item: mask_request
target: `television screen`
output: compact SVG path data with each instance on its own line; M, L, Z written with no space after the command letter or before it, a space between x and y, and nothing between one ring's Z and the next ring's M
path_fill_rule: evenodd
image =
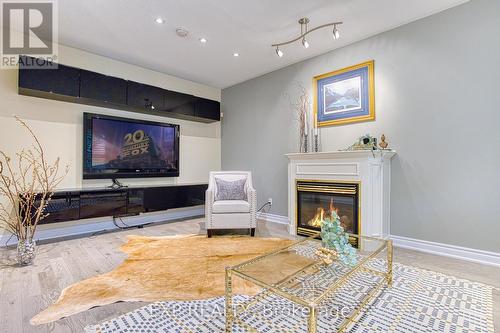
M90 114L84 114L84 178L119 178L142 177L174 177L179 176L179 126L175 125L135 120Z

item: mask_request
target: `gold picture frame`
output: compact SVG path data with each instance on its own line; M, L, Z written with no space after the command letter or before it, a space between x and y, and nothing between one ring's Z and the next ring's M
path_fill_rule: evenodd
M338 70L316 76L313 79L313 90L314 116L319 127L339 125L358 122L370 121L375 120L375 94L374 71L374 59L363 63ZM335 91L336 88L339 92Z

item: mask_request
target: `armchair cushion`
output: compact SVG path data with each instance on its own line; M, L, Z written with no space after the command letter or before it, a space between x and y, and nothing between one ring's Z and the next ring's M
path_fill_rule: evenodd
M215 201L226 200L247 200L247 195L245 189L246 179L231 180L224 180L219 177L215 177L215 180L217 188Z
M243 200L219 200L214 202L212 212L216 214L221 213L249 213L250 211L250 205L247 201Z

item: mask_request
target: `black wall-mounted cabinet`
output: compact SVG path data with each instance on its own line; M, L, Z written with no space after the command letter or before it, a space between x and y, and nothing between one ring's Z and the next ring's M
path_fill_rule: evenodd
M82 104L118 109L167 117L177 118L208 123L220 120L220 102L164 89L145 84L105 75L81 69L58 64L58 69L39 69L20 66L18 89L19 94ZM33 58L21 56L20 62L33 63ZM42 60L37 59L38 64Z
M194 104L197 98L191 95L169 91L165 91L164 98L164 111L171 113L178 114L190 117L195 117Z
M80 70L78 69L62 65L59 65L57 69L39 69L35 68L33 69L19 68L19 87L47 93L71 97L79 97L80 85Z
M216 121L220 120L220 103L212 100L204 99L200 98L196 100L195 107L195 117L211 119Z
M118 78L97 73L85 70L81 70L80 81L80 97L105 103L109 103L123 105L127 104L127 81L123 79Z
M160 111L164 109L164 90L160 88L152 86L131 81L128 81L127 100L127 105L130 107L141 109L154 112L155 110Z

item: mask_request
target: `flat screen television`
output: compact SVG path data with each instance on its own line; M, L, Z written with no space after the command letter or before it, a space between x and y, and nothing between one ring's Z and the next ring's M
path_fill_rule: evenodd
M153 177L179 177L179 135L180 129L178 125L114 117L94 114L84 113L83 144L84 149L83 156L83 179L107 179Z

